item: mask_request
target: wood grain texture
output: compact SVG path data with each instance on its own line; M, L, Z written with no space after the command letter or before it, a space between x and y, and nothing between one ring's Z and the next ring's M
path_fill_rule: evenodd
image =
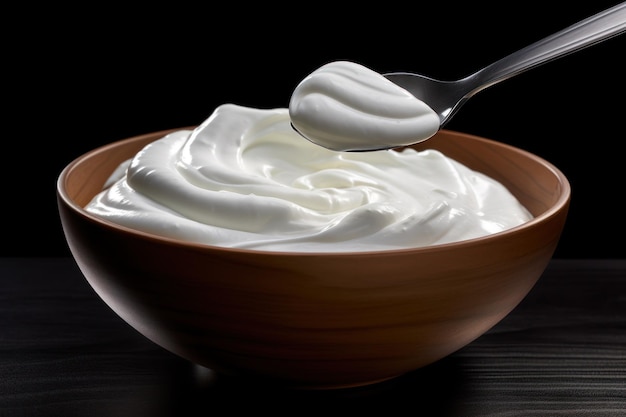
M626 260L553 260L537 284L517 308L491 330L463 349L431 365L393 380L367 387L325 391L284 390L253 382L225 377L190 364L147 340L113 313L91 289L72 260L65 258L0 258L0 416L175 416L230 415L251 410L282 415L309 415L334 411L356 413L384 411L385 415L416 415L462 417L559 416L626 416Z

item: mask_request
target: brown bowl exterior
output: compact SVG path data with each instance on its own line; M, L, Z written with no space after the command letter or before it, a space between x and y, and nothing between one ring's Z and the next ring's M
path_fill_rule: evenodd
M165 135L168 131L157 132L117 142L95 150L75 160L59 175L57 196L60 216L66 239L79 268L95 291L116 313L148 339L191 362L233 375L260 377L293 387L324 388L361 385L392 378L439 360L473 341L502 319L526 296L543 272L553 254L565 223L570 197L570 186L563 174L550 163L517 148L475 136L444 130L420 146L434 148L504 183L536 217L520 227L483 238L425 248L364 253L312 254L264 252L213 247L167 239L120 227L89 214L82 208L100 189L115 167L148 143Z

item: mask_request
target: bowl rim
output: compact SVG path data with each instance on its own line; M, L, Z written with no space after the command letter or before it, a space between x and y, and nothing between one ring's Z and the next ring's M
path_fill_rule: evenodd
M540 156L518 147L491 139L476 135L448 129L440 129L441 132L460 136L492 145L496 147L506 148L536 161L553 173L561 185L561 194L555 203L546 210L528 221L508 229L480 237L451 242L418 247L383 249L367 251L284 251L251 249L213 245L206 243L192 242L151 233L124 226L92 214L79 205L69 196L65 186L66 180L73 169L85 159L92 156L131 141L139 141L148 136L160 137L175 131L192 129L196 126L185 126L185 127L166 129L133 136L111 142L92 149L78 156L72 160L62 169L57 178L56 185L57 199L74 212L86 220L102 227L111 229L123 233L127 233L139 238L161 244L176 246L181 248L226 253L236 253L267 256L283 256L315 257L331 255L345 257L352 257L388 255L400 255L410 253L427 253L478 245L496 238L504 238L538 226L552 218L569 205L571 198L571 186L568 179L560 169L550 162Z

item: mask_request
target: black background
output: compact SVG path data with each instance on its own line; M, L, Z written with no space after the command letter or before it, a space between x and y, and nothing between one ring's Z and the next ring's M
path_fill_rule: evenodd
M262 108L287 107L292 89L302 78L325 63L341 59L356 61L379 72L410 71L449 80L463 77L512 52L618 2L530 2L493 4L470 2L464 5L376 4L371 8L320 4L247 6L243 4L191 7L153 6L149 9L92 7L67 9L36 7L5 13L3 32L3 175L2 220L4 224L3 256L69 256L58 217L55 193L57 176L67 163L92 148L133 135L198 124L220 104L231 103ZM554 257L569 258L624 258L624 161L623 152L626 85L624 57L626 36L622 35L552 62L491 87L469 100L446 128L495 139L528 150L552 162L568 176L572 187L572 203L566 229Z

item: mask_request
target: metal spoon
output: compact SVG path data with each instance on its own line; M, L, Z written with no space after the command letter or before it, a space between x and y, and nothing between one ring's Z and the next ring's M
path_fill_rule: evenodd
M402 87L427 104L439 115L441 129L467 100L484 89L544 63L626 32L626 1L579 22L507 56L462 79L454 81L441 81L417 74L403 72L382 74L388 79ZM370 150L371 144L363 144L365 150Z

